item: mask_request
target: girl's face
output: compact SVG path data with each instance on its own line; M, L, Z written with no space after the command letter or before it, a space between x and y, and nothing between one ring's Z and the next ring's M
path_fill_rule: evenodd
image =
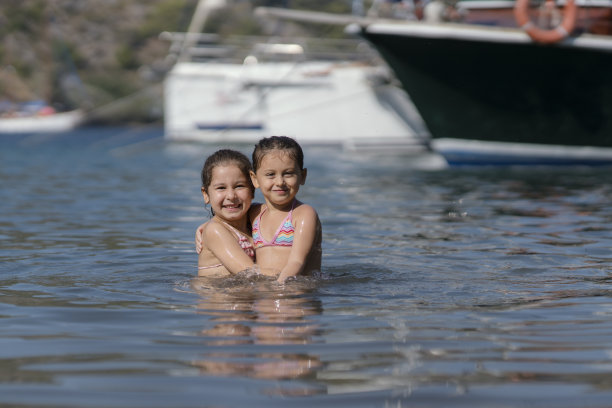
M237 223L246 218L252 199L252 193L248 179L236 165L229 164L215 167L212 172L212 176L210 185L206 191L203 187L202 192L205 202L211 206L216 216L230 223Z
M251 173L251 179L255 187L260 189L268 204L270 204L281 207L290 205L297 194L300 186L305 183L306 175L306 169L301 170L295 160L291 158L289 154L281 150L276 150L266 154L261 161L260 165L256 173Z

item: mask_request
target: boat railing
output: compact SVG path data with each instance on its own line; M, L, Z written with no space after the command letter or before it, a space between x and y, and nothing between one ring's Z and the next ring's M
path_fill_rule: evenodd
M170 42L169 57L175 61L182 57L183 61L201 62L214 61L236 63L241 63L249 56L255 56L258 61L290 61L313 60L342 61L355 61L373 63L381 63L376 51L366 42L360 39L327 39L303 37L232 36L224 37L214 34L198 33L163 32L159 38ZM184 49L187 43L188 48Z

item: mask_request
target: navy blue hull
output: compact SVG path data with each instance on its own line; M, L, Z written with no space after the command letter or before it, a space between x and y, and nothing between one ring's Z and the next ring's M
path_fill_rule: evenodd
M434 138L453 138L474 140L582 146L612 147L612 55L611 51L572 47L560 45L544 46L528 42L503 42L418 36L404 33L384 33L370 32L366 29L363 34L376 48L393 70L417 107Z

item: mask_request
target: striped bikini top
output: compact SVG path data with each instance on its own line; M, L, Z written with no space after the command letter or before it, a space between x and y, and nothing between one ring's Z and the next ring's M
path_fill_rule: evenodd
M253 245L246 236L245 236L235 228L229 224L223 221L220 221L224 224L235 234L239 244L243 251L255 262L255 254ZM224 265L220 262L219 264L207 266L202 266L198 267L198 270L202 270L214 268L219 267Z
M279 227L271 241L265 240L260 231L261 218L267 209L267 207L263 209L253 223L252 227L253 247L256 249L268 246L280 246L289 247L293 245L294 231L294 227L292 223L292 214L296 201L294 200L290 211Z

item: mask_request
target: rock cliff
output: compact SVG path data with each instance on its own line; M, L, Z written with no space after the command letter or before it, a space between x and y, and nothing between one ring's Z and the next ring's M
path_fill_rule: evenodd
M0 101L17 102L38 99L45 101L58 110L81 108L93 112L92 118L97 121L148 121L161 119L161 82L170 65L166 58L170 44L159 37L162 31L186 31L198 0L20 0L0 2ZM253 18L252 9L256 6L287 6L290 1L245 1L233 0L207 26L207 30L223 34L280 34L288 30L288 26L271 23L262 24ZM314 0L308 2L293 0L298 6L302 3L321 8L337 7L338 1L327 2Z

